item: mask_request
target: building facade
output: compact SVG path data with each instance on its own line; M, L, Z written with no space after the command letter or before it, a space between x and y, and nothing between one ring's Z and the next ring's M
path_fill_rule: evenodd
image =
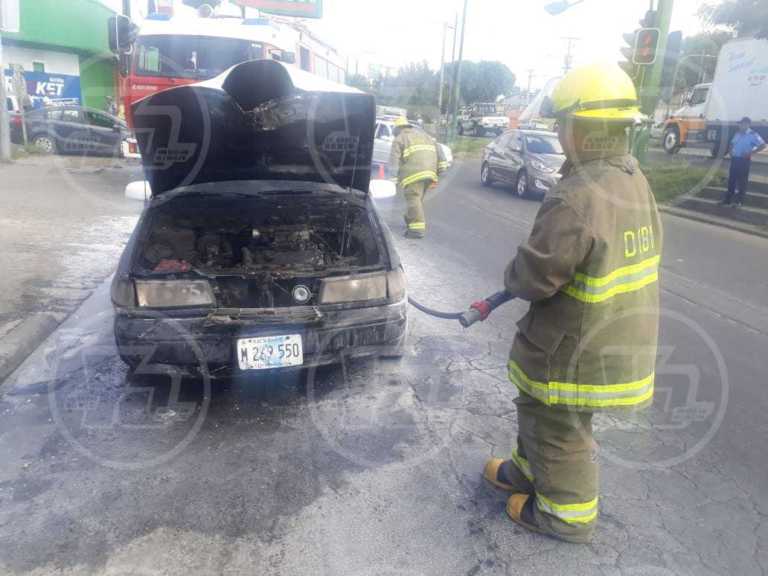
M3 34L2 66L9 95L15 95L12 79L14 68L22 67L27 92L34 107L57 104L74 103L98 109L108 109L110 104L117 101L117 62L109 50L108 37L108 20L115 13L97 0L20 0L20 32Z

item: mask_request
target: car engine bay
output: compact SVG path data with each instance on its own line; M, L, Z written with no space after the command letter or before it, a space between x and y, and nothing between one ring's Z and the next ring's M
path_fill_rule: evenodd
M287 198L238 197L195 196L175 198L152 209L140 240L139 259L134 269L145 277L165 276L193 271L212 278L221 307L279 307L312 302L312 296L318 294L321 277L376 269L383 266L381 239L377 224L370 218L365 206L350 199L313 198L309 195L291 195ZM296 293L309 295L300 300Z
M142 269L154 272L168 272L168 261L178 262L181 268L195 269L206 274L236 274L245 275L267 271L292 273L375 266L380 262L379 247L372 222L364 208L344 200L324 201L302 198L289 202L250 199L222 202L209 196L204 198L177 199L161 206L151 219L142 251ZM201 199L206 206L199 206Z

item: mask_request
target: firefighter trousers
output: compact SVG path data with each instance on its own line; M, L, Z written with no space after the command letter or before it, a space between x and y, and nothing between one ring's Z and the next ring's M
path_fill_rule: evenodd
M594 530L598 509L598 470L596 446L592 434L592 414L551 408L523 393L515 400L518 414L518 433L517 446L512 455L513 466L505 466L507 481L522 493L530 493L533 497L527 505L536 526L545 533L567 541L582 543L590 541Z
M427 190L432 184L432 180L422 180L404 187L403 191L407 207L405 217L406 224L409 230L422 233L426 231L426 223L423 202Z

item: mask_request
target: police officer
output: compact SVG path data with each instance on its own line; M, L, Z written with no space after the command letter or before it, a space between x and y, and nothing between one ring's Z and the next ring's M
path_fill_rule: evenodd
M728 152L731 156L728 185L727 192L719 204L729 206L735 201L735 207L741 207L746 197L751 165L751 158L753 154L762 152L766 147L766 143L758 133L751 129L751 120L748 116L741 120L739 129L732 139L730 143Z
M662 241L661 225L654 197L637 161L628 152L628 129L641 118L634 83L617 65L594 65L571 71L555 88L548 106L558 122L559 137L567 157L562 180L544 200L530 235L504 273L506 289L514 296L532 302L528 313L519 323L509 361L509 378L517 387L518 434L516 448L507 459L492 459L485 464L484 478L496 487L511 493L505 510L511 519L524 527L568 541L581 543L590 541L598 514L598 466L592 432L592 414L604 410L637 410L648 406L653 399L659 310L658 275Z
M420 239L425 237L426 225L423 202L426 191L437 183L439 174L445 168L446 164L439 145L426 133L412 126L404 116L395 120L395 139L392 146L390 160L390 170L397 175L397 183L403 191L408 209L404 217L407 226L406 237Z

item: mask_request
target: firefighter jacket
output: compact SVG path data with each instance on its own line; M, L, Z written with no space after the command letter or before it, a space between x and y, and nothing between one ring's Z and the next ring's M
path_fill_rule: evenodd
M612 409L638 409L648 406L653 398L659 315L659 294L658 279L662 240L661 224L653 194L635 159L627 154L583 162L576 166L566 161L562 180L544 201L536 218L531 234L505 272L505 286L513 295L531 302L530 310L520 321L510 356L509 378L521 391L547 405L588 412Z
M404 128L393 142L390 159L390 168L393 174L396 173L398 184L404 188L419 181L428 181L437 182L439 173L448 167L440 146L428 134L412 128Z

